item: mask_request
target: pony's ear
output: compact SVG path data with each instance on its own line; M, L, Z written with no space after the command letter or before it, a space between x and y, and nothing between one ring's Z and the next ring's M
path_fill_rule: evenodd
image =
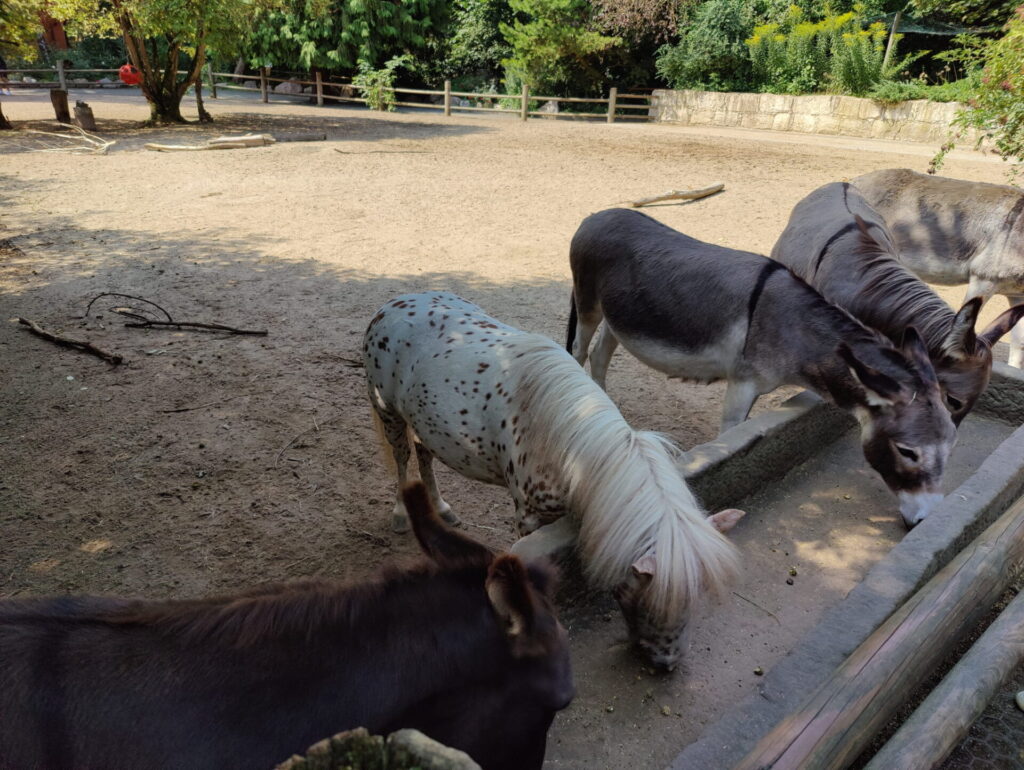
M980 336L990 347L995 344L998 340L1012 329L1024 316L1024 302L1012 307L998 316L995 320Z
M901 351L911 362L924 382L930 386L938 386L938 382L927 346L920 334L914 326L907 326L904 331L901 347Z
M708 517L710 522L715 529L721 533L725 534L735 527L742 517L746 515L744 511L737 509L725 509Z
M975 325L983 302L983 297L975 297L965 303L956 314L949 333L942 344L943 353L956 360L962 360L974 354L976 347Z
M504 631L510 639L517 643L527 638L533 629L536 611L527 573L521 561L513 554L503 554L495 559L489 567L485 586L487 594L493 608L503 624Z
M493 553L488 548L455 530L444 523L436 513L423 482L409 483L402 491L403 500L411 522L413 531L424 553L442 567L457 567L472 564L487 565L494 559Z
M893 378L865 364L859 360L845 343L840 343L836 351L839 356L849 368L851 373L864 390L864 401L866 406L881 407L891 406L899 394L901 386Z

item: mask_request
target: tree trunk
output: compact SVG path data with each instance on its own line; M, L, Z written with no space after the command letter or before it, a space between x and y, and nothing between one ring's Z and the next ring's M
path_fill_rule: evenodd
M3 113L2 108L2 102L0 102L0 130L13 130L12 124L7 120Z
M195 82L194 87L197 109L199 117L199 121L202 123L208 123L213 122L213 118L208 111L205 110L202 95L202 80L200 76Z

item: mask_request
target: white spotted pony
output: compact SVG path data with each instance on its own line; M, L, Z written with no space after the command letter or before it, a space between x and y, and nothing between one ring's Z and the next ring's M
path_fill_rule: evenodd
M369 323L363 345L369 396L382 433L393 452L400 490L405 481L412 441L423 480L435 505L449 521L457 520L438 492L431 468L434 456L468 478L508 487L515 504L517 526L522 534L568 513L578 522L581 562L592 584L614 590L634 641L655 664L671 669L683 654L683 630L695 604L704 592L720 594L737 569L737 554L721 533L731 528L743 513L730 510L706 518L681 476L674 444L657 434L632 430L604 392L564 350L551 340L500 323L469 302L447 292L403 295L386 304ZM398 531L409 526L400 495L393 514Z

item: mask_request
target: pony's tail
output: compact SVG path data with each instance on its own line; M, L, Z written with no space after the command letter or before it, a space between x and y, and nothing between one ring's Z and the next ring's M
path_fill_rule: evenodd
M576 337L578 320L574 290L570 296L570 306L569 317L567 327L567 332L566 349L572 356L573 352L573 345Z
M388 440L384 423L378 411L375 407L371 406L371 411L374 427L378 440L378 447L380 458L385 467L389 469L391 473L397 476L397 465L394 458L393 448ZM405 438L409 443L410 449L412 449L413 441L411 430L406 423L405 432Z

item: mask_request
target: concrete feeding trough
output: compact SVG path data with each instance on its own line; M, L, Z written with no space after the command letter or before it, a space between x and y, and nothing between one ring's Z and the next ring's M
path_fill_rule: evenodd
M669 675L656 674L629 650L624 624L610 595L587 591L572 556L575 532L570 521L558 521L520 540L512 549L521 554L550 554L565 565L559 613L570 632L579 695L569 709L559 714L548 740L547 767L728 768L739 762L782 717L791 712L924 583L1001 514L1024 490L1024 373L996 363L991 384L963 425L946 474L946 500L920 525L907 533L898 512L895 498L864 461L854 420L807 392L684 454L683 467L691 486L709 511L734 506L748 513L730 537L743 555L744 574L729 597L708 607L692 628L685 670Z

